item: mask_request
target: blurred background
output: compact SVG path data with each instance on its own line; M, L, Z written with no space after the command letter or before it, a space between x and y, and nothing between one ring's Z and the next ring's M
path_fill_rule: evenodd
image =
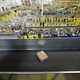
M24 74L26 75L22 74L17 75L19 74L12 75L10 74L1 74L0 76L0 80L80 80L80 74L75 74L77 73L73 74L69 73L71 74L66 73L64 74L60 73L62 74L58 74L52 73L54 74L48 73L50 74L46 73L48 74Z
M21 38L21 39L25 38L23 39L31 38L29 39L38 38L47 38L64 37L62 36L69 37L76 37L74 36L80 37L80 0L0 0L0 39L16 39Z

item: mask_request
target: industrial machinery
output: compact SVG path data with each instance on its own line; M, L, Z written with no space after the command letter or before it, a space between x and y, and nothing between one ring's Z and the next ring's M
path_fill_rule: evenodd
M80 71L80 0L0 0L1 1L0 4L1 4L0 7L0 71L5 72L5 71L9 72L8 71L14 72L19 71L25 72L25 71L29 72L33 72L38 71L36 72L51 71L64 71L69 70L76 71ZM48 56L49 57L48 60L43 63L40 63L35 56L38 51L44 51ZM8 1L8 3L6 2L4 1Z
M77 49L78 48L79 50L79 45L74 45L74 42L74 38L75 40L75 44L76 44L80 43L78 42L80 38L80 5L77 0L76 4L75 1L65 1L61 0L57 1L51 0L46 2L42 0L43 1L38 1L36 0L36 4L34 0L29 1L31 2L23 2L22 1L22 5L10 6L12 7L6 10L3 16L1 12L0 19L0 36L1 36L0 38L6 40L4 39L14 39L18 42L19 40L23 40L24 38L24 42L19 42L19 45L17 44L15 45L19 46L24 44L25 44L25 41L29 41L31 40L32 42L38 40L36 41L43 40L43 41L45 40L49 43L54 43L56 38L59 43L59 44L56 42L54 46L58 45L60 46L59 49L63 45L64 45L66 50L66 44L62 44L60 43L66 41L72 45L68 45L67 48ZM47 47L50 49L51 46L51 49L54 49L53 44L50 44ZM33 43L29 42L30 45L34 45L32 46L35 47L35 43ZM24 3L26 4L23 5L23 3ZM14 40L11 41L11 42L14 41ZM10 42L8 43L12 44ZM69 42L73 42L73 43L71 43ZM64 3L65 5L62 4ZM26 46L28 45L27 43ZM47 49L46 47L45 49ZM2 8L3 10L3 7ZM75 46L72 46L73 45ZM57 50L57 47L56 48Z

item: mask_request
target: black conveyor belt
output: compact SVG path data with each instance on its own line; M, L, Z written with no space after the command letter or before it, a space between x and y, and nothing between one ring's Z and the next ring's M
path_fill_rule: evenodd
M39 72L37 71L42 72L46 71L45 72L49 71L53 72L51 71L80 71L80 51L50 51L52 50L48 51L45 51L49 57L49 59L43 62L41 62L37 59L36 54L38 51L39 50L35 51L37 50L32 50L28 51L30 50L27 50L23 51L0 51L0 72L7 72L5 71L10 72L24 72L22 71L27 72Z

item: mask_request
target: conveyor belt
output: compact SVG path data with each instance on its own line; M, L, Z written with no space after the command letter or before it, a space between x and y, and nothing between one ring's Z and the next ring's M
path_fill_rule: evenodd
M0 72L7 72L5 71L10 72L24 72L22 71L27 72L42 72L46 71L45 72L49 71L53 72L51 71L80 71L80 51L50 51L52 50L48 51L45 51L49 57L49 59L44 62L41 62L37 59L36 54L38 51L30 50L31 51L27 50L26 50L24 51L0 51Z
M0 39L0 50L43 50L41 49L46 50L77 50L75 51L80 50L80 38L54 38L52 39Z

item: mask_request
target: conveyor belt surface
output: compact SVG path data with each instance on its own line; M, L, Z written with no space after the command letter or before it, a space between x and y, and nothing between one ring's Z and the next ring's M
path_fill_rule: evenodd
M56 51L48 50L50 51L45 51L49 57L48 60L44 61L45 62L40 62L36 56L36 52L37 54L38 50L32 50L28 51L30 50L26 50L24 51L0 51L0 72L42 72L46 71L45 72L49 71L53 72L54 71L80 71L80 51Z
M77 50L75 51L80 50L80 38L55 38L53 39L0 39L0 50L43 50L41 49L46 50Z

